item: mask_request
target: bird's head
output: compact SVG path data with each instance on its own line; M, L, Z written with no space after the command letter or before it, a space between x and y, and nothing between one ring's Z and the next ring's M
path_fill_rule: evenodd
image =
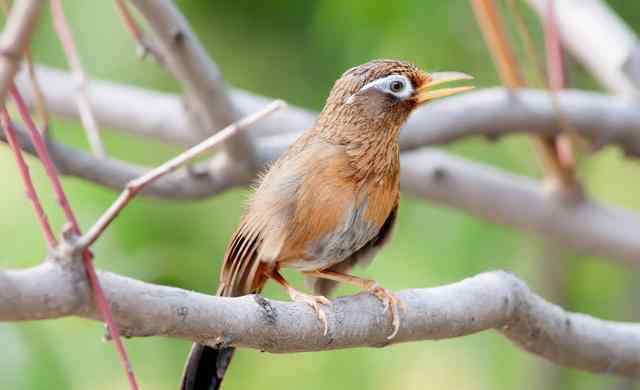
M412 111L421 105L440 97L456 94L474 88L469 86L435 89L435 87L448 82L472 79L469 75L457 72L447 72L427 73L409 63L395 60L374 60L348 70L335 82L319 120L322 127L334 127L371 132L388 131L397 134L397 130L404 124Z

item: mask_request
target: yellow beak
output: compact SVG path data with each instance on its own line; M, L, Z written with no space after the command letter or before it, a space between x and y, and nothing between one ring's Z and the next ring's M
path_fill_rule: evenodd
M431 81L427 83L416 91L416 99L419 105L437 98L448 96L467 91L474 88L473 86L465 86L432 90L431 88L437 85L455 81L466 80L471 80L473 77L464 73L458 72L438 72L434 73L431 73Z

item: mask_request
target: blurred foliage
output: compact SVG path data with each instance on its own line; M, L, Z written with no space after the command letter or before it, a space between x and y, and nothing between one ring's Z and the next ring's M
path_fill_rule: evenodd
M347 68L377 57L403 58L430 70L459 70L475 75L480 87L499 83L467 1L405 0L386 2L324 0L259 2L251 0L177 2L230 83L260 94L284 98L291 103L319 110L333 81ZM543 389L551 376L559 375L560 388L597 389L619 385L620 379L559 369L514 347L496 332L488 331L473 336L438 342L421 342L381 349L357 349L317 353L277 355L241 350L226 380L227 389L365 388L370 389ZM566 253L560 261L542 261L541 240L467 216L466 213L404 197L395 240L364 274L393 289L440 285L493 269L511 269L544 296L544 281L552 274L564 271L567 275L565 307L616 320L640 320L639 312L631 309L630 286L638 281L638 273L599 259ZM246 190L234 190L210 200L189 203L139 199L132 204L95 247L98 267L151 282L208 292L215 291L218 269L228 238L239 218ZM0 324L0 389L126 389L126 382L112 345L101 341L105 329L98 323L74 318L19 324ZM92 76L178 93L179 85L152 60L138 61L133 44L110 1L66 0L65 5L84 63ZM0 145L2 201L0 205L1 268L37 265L45 254L45 246L8 149ZM579 173L591 195L601 201L637 210L640 206L640 185L638 164L623 159L618 151L609 149L582 161ZM176 389L189 342L160 338L127 340L133 363L144 389ZM529 176L540 176L527 137L511 137L494 144L474 139L449 147L452 152ZM177 153L179 149L106 131L104 137L110 154L148 164L157 163ZM83 226L89 226L114 199L115 193L76 179L66 178L64 183ZM33 51L38 62L61 67L67 66L47 12L37 34ZM32 159L32 170L54 227L63 223L40 166ZM71 145L86 148L86 142L77 123L55 121L54 137ZM609 1L630 26L640 26L640 2L625 0ZM571 77L579 88L596 89L597 85L576 64L571 64ZM542 43L536 17L526 11L537 44ZM265 295L285 299L281 290L270 284ZM339 291L341 295L355 292L346 286ZM289 273L294 283L301 283L299 276Z

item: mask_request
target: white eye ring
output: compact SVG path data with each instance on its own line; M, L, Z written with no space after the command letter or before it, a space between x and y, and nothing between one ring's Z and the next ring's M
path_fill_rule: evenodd
M393 74L375 80L364 85L358 93L371 88L376 88L383 92L394 96L402 100L409 98L414 93L414 89L409 79L403 75Z

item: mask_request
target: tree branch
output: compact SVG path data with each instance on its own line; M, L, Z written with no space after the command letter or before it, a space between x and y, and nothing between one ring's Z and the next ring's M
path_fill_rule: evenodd
M411 154L404 152L403 157L403 191L465 210L478 217L536 234L587 253L599 254L638 266L640 257L640 244L634 232L640 231L640 218L631 212L609 208L589 201L573 206L551 198L530 179L507 174L495 169L451 157L441 152L421 151ZM550 135L561 132L550 96L543 92L527 90L512 94L501 89L488 89L432 104L415 113L400 139L404 150L417 148L423 145L447 143L473 135L498 136L526 129L533 132ZM637 103L623 99L588 92L564 91L557 94L561 111L581 135L590 139L597 145L615 143L631 155L640 157L640 134L636 130L640 115ZM186 171L175 172L154 183L142 192L147 195L175 199L210 197L233 186L248 185L250 178L236 174L234 163L218 155L211 164L196 167L195 171L205 173L196 175ZM83 178L120 191L131 180L147 172L150 168L108 159L98 160L85 153L51 142L50 150L61 173ZM177 109L153 111L153 100L144 100L145 95L152 93L134 89L129 95L123 87L109 87L104 84L92 83L96 91L103 91L94 97L97 102L120 102L124 106L116 108L116 113L131 118L124 110L135 110L135 105L141 104L148 108L145 117L138 116L136 124L147 124L145 134L154 134L157 119L170 118L172 124L180 123ZM291 123L312 125L313 113L295 108L289 120L288 113L277 113L261 121L259 125L272 129L278 126L291 134L262 138L257 141L257 166L264 166L280 155L303 127L289 128ZM244 106L253 109L253 103L263 99L244 95ZM161 127L165 138L179 139L169 127ZM156 98L169 107L173 98L164 95ZM454 181L434 180L443 171ZM65 78L58 73L53 73L56 86ZM98 99L112 93L122 95L115 99ZM29 150L29 140L21 139L21 144ZM522 208L522 204L531 205L532 213ZM506 202L495 202L496 196L503 196ZM43 77L49 81L50 71ZM61 90L57 96L66 95ZM102 110L96 110L99 118Z
M638 97L640 93L638 87L625 72L624 65L638 44L638 38L632 29L628 27L620 17L613 12L603 0L563 0L556 1L557 19L564 46L582 63L605 88L617 94L633 97ZM527 0L530 6L540 14L544 15L549 0Z
M640 266L640 241L637 236L640 226L640 215L624 210L602 205L586 199L578 203L568 202L558 194L554 195L534 180L505 172L489 166L469 162L437 150L425 150L402 154L401 187L404 192L467 212L477 217L543 237L547 240L586 254L600 255L634 266Z
M400 143L403 151L424 146L449 143L465 137L477 135L492 138L503 135L524 132L545 135L557 135L563 132L550 93L538 90L524 89L512 92L497 87L468 93L429 104L415 112L401 133ZM89 86L90 99L100 125L131 134L144 136L175 144L190 145L198 141L191 132L188 117L177 95L157 92L118 84L106 81L92 80ZM616 144L630 155L640 157L640 133L636 131L640 119L640 104L634 101L597 93L574 90L563 90L557 94L559 107L567 123L576 129L577 133L597 146ZM70 74L55 69L39 66L36 71L42 83L46 101L52 112L67 118L79 118L72 97L72 83ZM275 143L281 143L281 134L296 134L313 125L316 114L298 107L290 106L285 112L276 113L262 121L247 133L252 137L276 135ZM240 115L247 115L260 109L274 99L256 95L240 90L232 90L231 98ZM25 73L16 78L20 85L29 81ZM25 99L32 105L35 99L25 88Z
M17 0L13 6L7 18L4 31L0 37L0 104L4 103L9 88L12 83L21 61L24 51L28 47L32 33L35 29L38 18L45 3L44 0Z
M498 169L452 156L442 151L423 149L402 153L401 188L406 193L462 210L480 218L535 234L585 253L601 255L629 265L640 266L640 242L637 238L637 233L640 229L640 216L629 211L605 206L588 200L575 204L551 197L539 183L531 179L507 173ZM191 171L178 171L171 173L146 187L142 193L149 196L173 199L197 199L213 196L229 188L249 184L246 180L233 174L233 168L225 165L229 160L214 158L212 163L198 165ZM49 150L61 174L76 176L119 191L130 181L144 174L152 169L109 159L99 159L87 153L50 141ZM272 145L258 144L259 160L264 165L278 156L286 146L282 142ZM33 153L32 146L24 131L18 131L20 142L28 153ZM201 171L207 173L194 175L192 171ZM4 141L4 135L0 133L0 139Z
M335 299L326 311L329 323L329 334L325 336L312 310L303 304L274 301L258 296L248 296L236 298L215 297L170 287L149 284L102 271L99 275L110 301L114 303L114 314L125 333L131 336L149 336L160 335L191 340L212 345L223 343L277 353L327 350L367 346L379 347L390 344L386 338L392 326L389 316L384 314L378 299L366 293ZM447 286L399 291L397 296L408 306L402 314L402 325L393 343L450 338L462 336L488 329L496 329L522 348L557 363L584 370L621 375L636 378L640 377L640 325L601 320L586 315L567 312L532 293L521 280L506 272L492 272L482 274ZM31 269L0 272L0 289L3 293L0 303L0 321L36 320L74 315L92 319L100 318L91 300L88 286L77 262L58 260Z
M232 101L229 96L221 74L217 66L208 55L187 21L171 0L131 0L146 20L157 36L160 50L167 66L184 87L187 103L195 117L197 126L200 130L199 141L210 135L212 131L228 125L242 116L236 111ZM253 170L253 149L252 140L244 134L239 134L227 142L227 150L231 159L235 160L237 164L243 163L247 164L246 171ZM191 131L195 130L193 125Z
M640 89L640 41L638 41L624 65L624 70L625 72L638 89Z

